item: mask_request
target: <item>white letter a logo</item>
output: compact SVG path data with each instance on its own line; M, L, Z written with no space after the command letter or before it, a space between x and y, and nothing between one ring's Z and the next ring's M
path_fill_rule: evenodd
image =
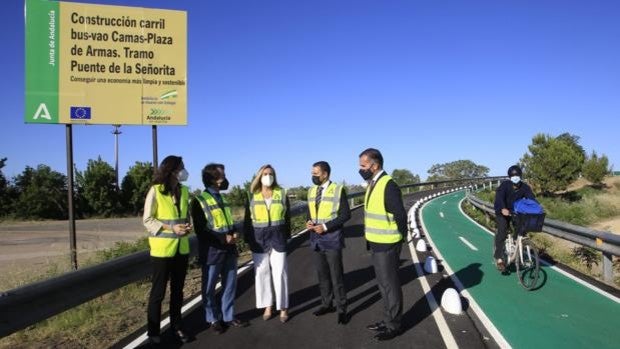
M45 118L43 119L51 120L51 117L45 103L41 103L38 108L33 117L34 120L38 119L40 117Z

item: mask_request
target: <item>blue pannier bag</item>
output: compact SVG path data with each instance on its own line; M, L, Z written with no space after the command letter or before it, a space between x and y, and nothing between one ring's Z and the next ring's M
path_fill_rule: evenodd
M535 200L526 198L522 198L514 202L514 213L519 214L540 214L544 213L542 206Z
M541 232L544 224L545 213L541 205L536 200L524 198L514 202L515 224L515 229L520 234L524 234L528 232Z

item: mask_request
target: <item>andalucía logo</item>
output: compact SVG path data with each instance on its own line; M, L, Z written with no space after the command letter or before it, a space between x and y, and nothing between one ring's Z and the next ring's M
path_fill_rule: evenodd
M91 118L91 107L77 106L71 106L70 109L70 117L71 119L84 120L90 120Z
M163 93L160 97L160 99L165 100L163 99L176 98L178 94L179 93L175 90L171 90Z

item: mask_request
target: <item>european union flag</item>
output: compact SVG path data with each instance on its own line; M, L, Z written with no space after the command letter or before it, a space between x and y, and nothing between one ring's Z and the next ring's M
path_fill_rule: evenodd
M74 106L70 107L70 118L73 119L78 119L82 120L91 119L91 107L79 107L81 106L73 107Z

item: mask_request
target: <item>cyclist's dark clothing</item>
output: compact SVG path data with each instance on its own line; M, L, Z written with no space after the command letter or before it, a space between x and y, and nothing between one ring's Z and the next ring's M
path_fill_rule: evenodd
M505 208L509 209L512 213L515 201L522 198L535 199L533 192L529 185L521 181L515 186L511 181L507 180L502 182L496 191L494 207L495 211L497 215L501 215L501 210Z
M506 208L512 212L515 201L522 198L535 199L534 195L529 185L521 181L515 186L511 181L507 180L507 181L502 182L496 191L494 207L496 214L496 219L497 231L495 235L495 241L494 258L497 259L502 258L503 251L509 225L511 221L511 217L502 215L501 210Z

